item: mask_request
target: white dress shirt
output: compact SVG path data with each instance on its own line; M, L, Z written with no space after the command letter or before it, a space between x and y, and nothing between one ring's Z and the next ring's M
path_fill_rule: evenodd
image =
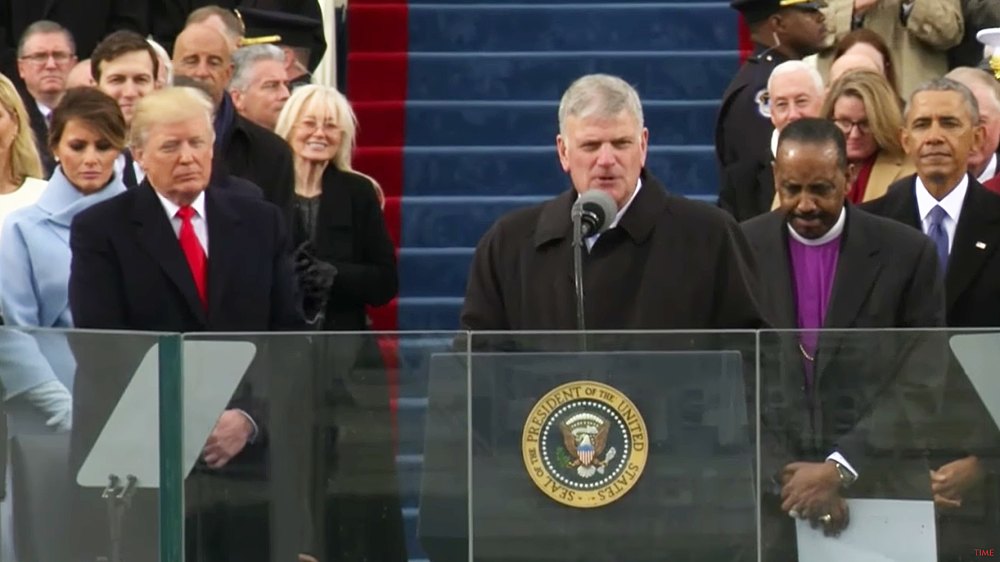
M922 231L927 235L930 225L930 212L936 206L942 207L946 215L943 221L943 226L948 236L948 250L950 255L961 210L968 188L969 182L968 175L963 175L962 179L954 189L939 201L931 194L918 176L916 180L916 194L918 209L918 214L920 218Z
M608 230L616 227L621 218L630 206L638 193L642 186L641 178L638 178L636 187L628 201L618 211L613 221L608 228ZM584 241L589 252L600 236L600 232L584 239Z
M191 205L195 212L191 219L192 224L195 234L205 253L207 260L208 254L208 237L207 224L205 212L205 199L204 192L201 192ZM180 207L157 192L156 193L169 219L175 235L179 238L180 230L182 223L182 219L176 215Z
M115 160L113 165L114 171L118 176L124 178L123 172L125 164L125 156L122 152ZM133 170L134 170L137 183L142 183L145 177L145 174L138 162L133 160Z
M47 128L50 123L52 111L54 110L41 103L36 101L36 105L44 120L47 126Z

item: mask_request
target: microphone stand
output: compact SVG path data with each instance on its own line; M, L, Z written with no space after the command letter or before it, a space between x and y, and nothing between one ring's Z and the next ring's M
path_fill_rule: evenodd
M583 246L582 229L582 220L583 210L581 206L573 205L571 213L573 232L573 268L576 302L576 328L579 332L581 351L587 351L587 339L585 323L583 275L582 268L582 251Z

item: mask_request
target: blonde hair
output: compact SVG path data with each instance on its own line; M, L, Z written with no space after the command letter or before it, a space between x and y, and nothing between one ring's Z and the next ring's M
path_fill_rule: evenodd
M375 179L352 168L351 161L356 144L357 118L347 98L335 88L311 84L296 88L284 106L277 121L275 132L290 145L294 126L306 111L313 108L318 108L326 111L328 115L333 116L342 133L341 142L331 163L339 170L354 173L367 179L372 183L381 206L384 207L385 197L381 187Z
M845 96L850 96L861 100L864 105L866 114L872 134L880 150L894 156L900 156L904 154L899 134L904 123L898 99L888 80L881 73L864 69L854 69L846 72L832 84L821 111L822 117L833 120L834 116L834 106L839 99Z
M10 114L18 129L11 146L6 164L6 171L10 179L17 185L22 184L27 177L43 178L42 166L37 148L35 136L31 128L26 109L13 83L5 76L0 73L0 105Z
M145 143L149 131L154 125L175 123L202 116L206 119L214 141L214 131L212 124L213 103L205 93L195 88L180 86L173 86L152 92L140 99L135 109L132 120L129 141L129 145L134 148L141 148Z

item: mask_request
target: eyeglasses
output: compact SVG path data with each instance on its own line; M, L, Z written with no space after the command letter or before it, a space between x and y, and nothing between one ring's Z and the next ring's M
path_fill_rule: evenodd
M857 121L853 121L845 119L835 119L834 123L845 135L849 135L853 127L857 127L859 133L863 134L867 134L871 132L870 124L867 120Z
M302 131L306 133L311 134L322 128L324 133L331 134L340 130L339 126L331 122L327 122L321 125L314 121L311 120L299 121L295 126Z
M56 51L58 52L44 52L21 56L20 59L24 60L36 65L41 66L47 63L50 58L60 65L65 64L72 60L76 56L70 53Z

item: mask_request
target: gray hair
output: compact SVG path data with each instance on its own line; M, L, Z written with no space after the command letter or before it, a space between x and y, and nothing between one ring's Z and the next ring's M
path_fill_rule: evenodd
M993 100L995 109L1000 113L1000 85L992 74L978 68L968 67L956 67L946 74L945 77L960 83L972 90L977 87L985 89Z
M643 112L639 96L636 90L621 78L605 74L590 74L582 77L573 82L564 94L559 105L558 116L560 133L564 132L566 120L570 117L578 118L591 116L610 117L626 111L637 119L640 130L644 123Z
M973 127L980 123L980 114L977 100L968 87L961 83L949 78L938 78L923 83L914 90L911 95L905 106L904 113L904 118L908 119L909 114L912 107L913 101L916 95L923 92L956 92L960 94L963 102L970 116Z
M790 60L777 65L772 71L768 79L767 86L767 90L769 94L772 92L774 79L779 76L791 74L798 72L805 72L812 81L817 94L822 95L825 89L823 78L815 67L800 60Z
M69 45L72 54L75 54L75 42L71 32L60 24L56 22L48 20L38 20L27 27L22 34L18 43L17 52L18 56L24 56L24 48L25 44L30 37L40 34L51 34L60 33L64 35Z
M246 91L252 81L252 68L260 61L270 60L284 64L285 60L284 53L279 47L269 44L262 44L240 48L233 53L234 73L228 87L229 90Z

